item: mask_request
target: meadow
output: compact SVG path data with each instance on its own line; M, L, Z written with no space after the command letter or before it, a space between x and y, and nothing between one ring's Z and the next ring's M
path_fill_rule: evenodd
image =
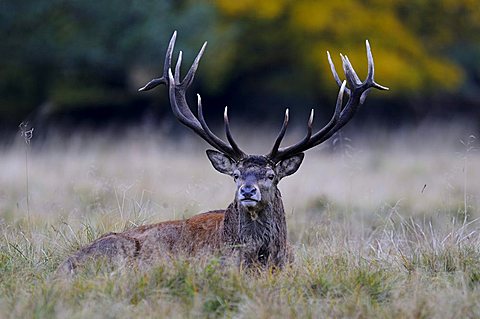
M476 148L479 142L466 126L442 123L391 132L380 130L350 131L337 136L334 142L308 152L300 171L280 183L287 216L289 239L294 246L295 262L281 272L246 273L233 266L225 266L216 257L180 258L171 264L159 264L147 270L96 264L86 267L72 278L55 277L55 269L69 254L102 234L169 219L180 219L205 211L224 208L233 200L234 184L229 178L217 173L211 166L204 153L206 146L194 136L172 141L151 127L134 130L124 136L79 133L69 139L53 135L40 143L33 138L28 145L19 136L16 142L2 146L0 150L0 318L343 318L480 318L480 155ZM240 137L240 144L252 152L266 152L274 138L274 132L265 132L252 141L246 136Z

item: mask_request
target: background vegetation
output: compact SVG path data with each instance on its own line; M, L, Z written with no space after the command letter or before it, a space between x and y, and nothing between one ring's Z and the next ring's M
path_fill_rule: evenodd
M2 127L12 129L25 119L42 121L42 129L59 121L78 124L93 123L102 125L114 123L163 119L168 110L165 92L160 90L150 94L139 94L135 90L161 71L164 52L170 36L175 29L179 31L177 50L183 49L189 62L206 39L210 42L207 53L203 59L194 91L202 94L212 116L218 115L225 104L231 105L232 117L265 122L277 120L285 106L292 107L302 123L311 106L321 110L316 114L329 114L337 90L331 77L325 53L329 49L339 65L338 52L347 53L360 73L365 73L364 39L371 41L377 66L379 82L391 87L389 94L379 94L368 102L370 106L360 115L365 118L383 118L388 125L422 120L431 115L448 119L462 116L478 119L480 99L480 8L475 0L380 1L376 0L350 0L341 2L302 0L231 1L227 0L205 1L106 1L40 0L23 2L4 0L0 2L0 122Z
M150 269L113 268L100 264L90 265L69 281L54 275L55 268L72 252L106 232L123 230L137 225L187 217L202 211L225 207L233 199L234 185L231 179L214 172L195 138L174 143L136 130L121 140L89 135L67 140L51 139L41 148L28 149L28 181L25 177L25 142L1 150L0 191L0 318L11 318L300 318L478 318L480 314L480 239L479 235L480 173L480 154L473 148L479 143L465 135L462 144L457 138L463 134L464 127L443 126L436 129L426 127L390 135L380 131L337 144L335 152L316 150L309 152L299 172L280 183L286 210L290 241L293 245L296 259L292 266L278 273L248 274L209 256L201 256L191 260L180 259L168 264L159 263ZM263 148L266 142L258 141L246 145L248 149Z

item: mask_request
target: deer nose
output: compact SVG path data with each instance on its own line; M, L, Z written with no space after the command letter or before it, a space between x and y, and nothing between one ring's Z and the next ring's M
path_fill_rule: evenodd
M243 185L240 189L240 193L243 197L248 198L254 197L255 196L257 192L257 188L253 185L247 184L245 185Z

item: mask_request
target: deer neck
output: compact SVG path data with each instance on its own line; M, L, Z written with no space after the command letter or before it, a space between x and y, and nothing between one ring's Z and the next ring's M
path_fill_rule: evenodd
M277 188L274 198L263 206L262 208L254 213L248 210L239 203L235 201L229 205L225 213L224 222L224 239L227 245L239 245L252 252L252 255L258 256L261 252L260 251L265 250L265 254L269 256L275 255L280 251L285 251L287 234L286 223L284 209L280 192Z

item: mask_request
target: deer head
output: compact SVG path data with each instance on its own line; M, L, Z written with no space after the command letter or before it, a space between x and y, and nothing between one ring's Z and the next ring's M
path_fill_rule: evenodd
M250 155L238 160L234 160L226 155L220 152L212 150L208 150L207 155L215 169L220 172L231 176L236 184L237 188L234 201L247 211L254 220L267 205L274 202L279 193L277 187L278 182L284 177L295 173L301 165L304 155L303 153L296 154L278 163L273 162L267 156Z
M197 117L193 114L186 100L186 92L192 83L200 60L206 47L206 41L203 45L184 79L180 80L180 69L182 58L182 52L180 51L175 68L174 75L171 69L172 55L176 38L175 30L167 49L163 73L161 77L152 80L138 91L149 90L161 84L166 85L169 89L170 104L174 114L180 122L191 129L218 151L208 150L207 155L215 169L221 173L229 175L233 178L237 187L235 202L255 216L278 195L277 183L284 177L296 173L303 160L305 151L322 143L328 139L352 119L358 109L364 102L371 87L383 90L389 89L374 82L374 64L369 42L366 41L368 68L367 78L362 82L357 75L346 55L341 55L346 80L341 82L328 51L327 56L335 80L340 88L334 113L330 121L321 129L313 133L314 110L312 108L307 124L307 131L305 137L295 144L282 148L280 146L286 131L289 120L289 109L285 111L283 124L270 152L264 155L248 155L240 149L231 134L227 107L225 107L224 116L225 131L228 144L210 130L203 115L201 97L197 94ZM344 95L348 95L348 100L344 105L343 100Z

